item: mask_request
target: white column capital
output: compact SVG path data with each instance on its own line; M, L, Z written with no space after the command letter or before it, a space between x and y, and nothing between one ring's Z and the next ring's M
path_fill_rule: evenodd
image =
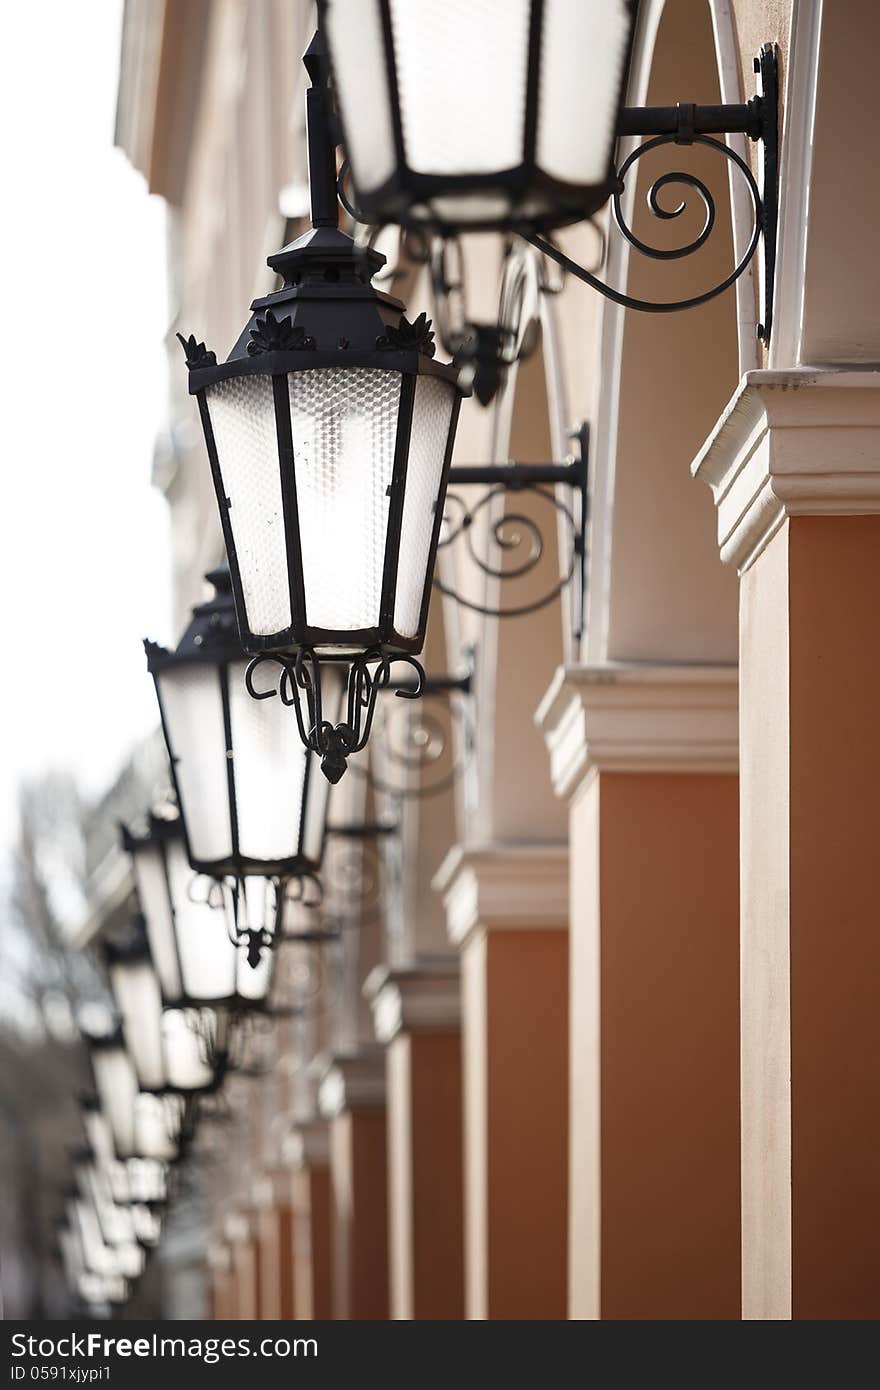
M231 1254L228 1244L222 1239L212 1239L208 1245L206 1256L206 1262L209 1269L219 1274L228 1273L232 1263Z
M297 1124L285 1137L282 1144L282 1156L284 1161L290 1168L299 1169L329 1166L330 1157L328 1124L323 1118L305 1123Z
M735 564L741 574L753 563L788 517L807 515L856 515L880 513L880 370L800 367L782 371L755 370L744 374L734 395L692 465L692 474L709 485L717 508L719 545L722 561Z
M459 1031L461 1025L460 974L458 960L437 958L420 962L408 968L375 967L365 982L364 993L371 1005L376 1036L379 1043L388 1044L401 1033L453 1033Z
M244 1243L252 1237L253 1233L252 1223L247 1215L242 1211L236 1210L226 1216L223 1227L223 1233L226 1240L231 1247Z
M324 1118L331 1119L346 1111L381 1110L385 1104L385 1060L383 1050L377 1047L364 1047L356 1052L344 1054L334 1054L326 1058L318 1088L318 1108Z
M543 732L550 757L551 778L558 797L572 797L595 771L631 773L699 773L736 772L738 765L738 674L736 666L606 663L601 665L560 667L534 717Z
M529 844L516 843L475 847L455 846L448 854L433 881L434 889L442 894L447 914L447 926L451 942L460 947L476 929L511 928L527 929L568 927L569 913L568 848L557 843Z

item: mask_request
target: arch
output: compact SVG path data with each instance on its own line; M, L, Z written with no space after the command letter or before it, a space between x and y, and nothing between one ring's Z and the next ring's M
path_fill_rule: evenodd
M593 487L587 632L584 655L586 661L735 662L737 654L737 584L719 563L711 509L692 487L688 466L739 380L743 321L754 317L754 285L737 297L730 291L698 309L670 315L639 314L604 301L599 334L599 363L595 381ZM679 219L664 223L650 216L645 197L654 177L680 167L702 178L716 195L716 228L699 254L686 260L657 262L630 251L624 240L611 230L606 279L645 299L681 298L721 279L730 269L734 247L729 198L724 196L725 161L711 149L666 147L642 159L638 181L629 180L627 216L637 235L652 246L679 246L699 231L702 211L690 208ZM735 77L730 20L704 0L657 0L642 9L627 99L633 104L671 104L683 98L707 103L720 101L718 33L725 39L721 62L728 97ZM673 206L678 191L672 187L659 196Z

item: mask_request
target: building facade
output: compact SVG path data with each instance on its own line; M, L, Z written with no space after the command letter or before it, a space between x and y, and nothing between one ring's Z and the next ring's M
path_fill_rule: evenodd
M470 676L469 689L440 689L417 715L386 710L371 754L333 794L331 823L374 833L331 836L327 886L345 930L318 965L313 1007L255 1046L265 1063L231 1083L232 1130L207 1135L199 1162L214 1223L205 1234L204 1277L216 1318L867 1318L879 1315L877 907L873 877L880 778L880 657L875 639L880 531L880 270L874 246L880 191L870 175L877 118L871 102L880 13L864 0L648 0L640 6L628 104L741 103L754 93L753 56L775 44L781 81L778 251L769 349L755 335L767 302L761 255L727 293L684 314L636 314L603 299L525 247L515 251L536 343L488 408L466 401L456 443L456 463L562 462L590 429L586 584L575 547L581 499L571 489L461 494L474 521L442 547L424 663L432 676ZM265 257L308 224L303 54L316 22L306 0L126 0L116 140L170 209L169 427L157 447L155 475L171 506L175 597L180 625L222 549L209 470L174 333L192 333L226 350L251 300L273 288ZM567 252L640 299L685 298L724 278L752 235L747 184L708 148L674 151L716 193L716 228L695 260L648 260L610 227L578 226L559 235ZM491 320L508 247L486 234L463 241L470 315ZM700 231L699 208L659 223L644 195L664 166L646 161L626 205L637 238L667 248ZM434 312L430 277L410 243L383 231L387 285L414 311ZM729 135L728 144L760 173L748 139Z

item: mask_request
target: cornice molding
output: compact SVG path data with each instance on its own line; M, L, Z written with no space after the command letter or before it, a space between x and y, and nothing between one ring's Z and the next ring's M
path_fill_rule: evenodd
M318 1108L322 1118L331 1119L345 1112L383 1109L385 1105L385 1064L384 1051L378 1047L366 1047L353 1053L335 1054L329 1058L318 1086Z
M880 369L874 367L839 369L799 368L782 371L748 371L694 462L691 474L710 486L718 513L718 540L722 561L736 565L741 574L751 566L788 517L810 515L838 516L880 514Z
M433 888L443 895L450 941L460 947L475 930L567 928L569 915L568 848L561 843L522 843L473 847L456 846L450 851L433 880Z
M553 787L559 798L571 798L593 772L644 773L704 773L735 772L738 767L738 674L736 666L668 665L609 663L591 666L561 666L534 717L547 743Z
M378 966L368 976L364 986L364 995L370 1001L377 1040L386 1046L402 1033L456 1033L461 1027L460 975L458 959L432 960L406 968Z

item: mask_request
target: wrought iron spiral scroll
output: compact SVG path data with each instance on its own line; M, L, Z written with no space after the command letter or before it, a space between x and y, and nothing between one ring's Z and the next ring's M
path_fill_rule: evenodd
M412 719L412 712L396 709L388 714L381 727L378 739L379 746L392 774L398 768L402 774L399 784L375 771L373 758L369 767L358 766L355 770L367 779L375 791L395 799L422 799L440 795L451 788L462 771L471 736L463 707L450 703L447 696L445 704L449 727L436 715L425 709L419 710L418 720ZM442 762L450 746L453 723L464 720L463 753L439 776L431 777L431 769ZM405 721L402 739L399 727ZM410 780L413 773L417 774L416 780Z
M323 872L327 896L336 909L339 930L367 925L380 920L387 888L387 867L384 856L372 838L349 839L331 834L325 852Z
M477 553L473 540L473 524L478 514L508 491L502 483L490 488L472 508L456 493L447 493L447 508L451 502L462 510L456 522L444 516L448 529L438 542L441 547L449 546L463 534L469 557L487 577L501 581L522 578L537 567L545 553L544 536L537 521L523 512L507 512L492 522L488 533L490 542L503 554L513 554L527 544L528 552L513 566L494 565ZM571 510L544 486L524 483L519 489L539 496L564 517L571 534L571 554L566 570L550 590L535 600L517 605L493 607L478 603L447 586L435 575L434 587L471 610L488 617L517 617L533 613L553 603L570 582L575 572L580 546L579 531Z
M723 280L700 294L669 302L646 301L616 290L566 256L551 240L537 234L525 233L526 239L550 259L621 306L652 313L669 313L699 306L717 297L737 281L751 262L759 242L764 223L764 210L757 183L748 165L739 154L721 141L705 135L694 135L686 142L708 147L720 153L737 169L744 179L750 195L754 217L753 230L746 248L734 268ZM627 174L643 155L664 145L683 143L675 134L662 134L647 140L630 153L618 172L618 186L612 198L612 210L616 225L629 244L642 255L659 260L682 259L697 252L708 240L716 224L716 209L713 195L705 183L695 174L679 170L664 173L654 180L647 192L647 205L654 216L665 221L677 219L688 209L687 196L672 208L663 208L659 198L665 189L676 186L696 193L702 203L705 215L701 231L683 246L669 249L653 247L640 239L626 221L621 204Z

